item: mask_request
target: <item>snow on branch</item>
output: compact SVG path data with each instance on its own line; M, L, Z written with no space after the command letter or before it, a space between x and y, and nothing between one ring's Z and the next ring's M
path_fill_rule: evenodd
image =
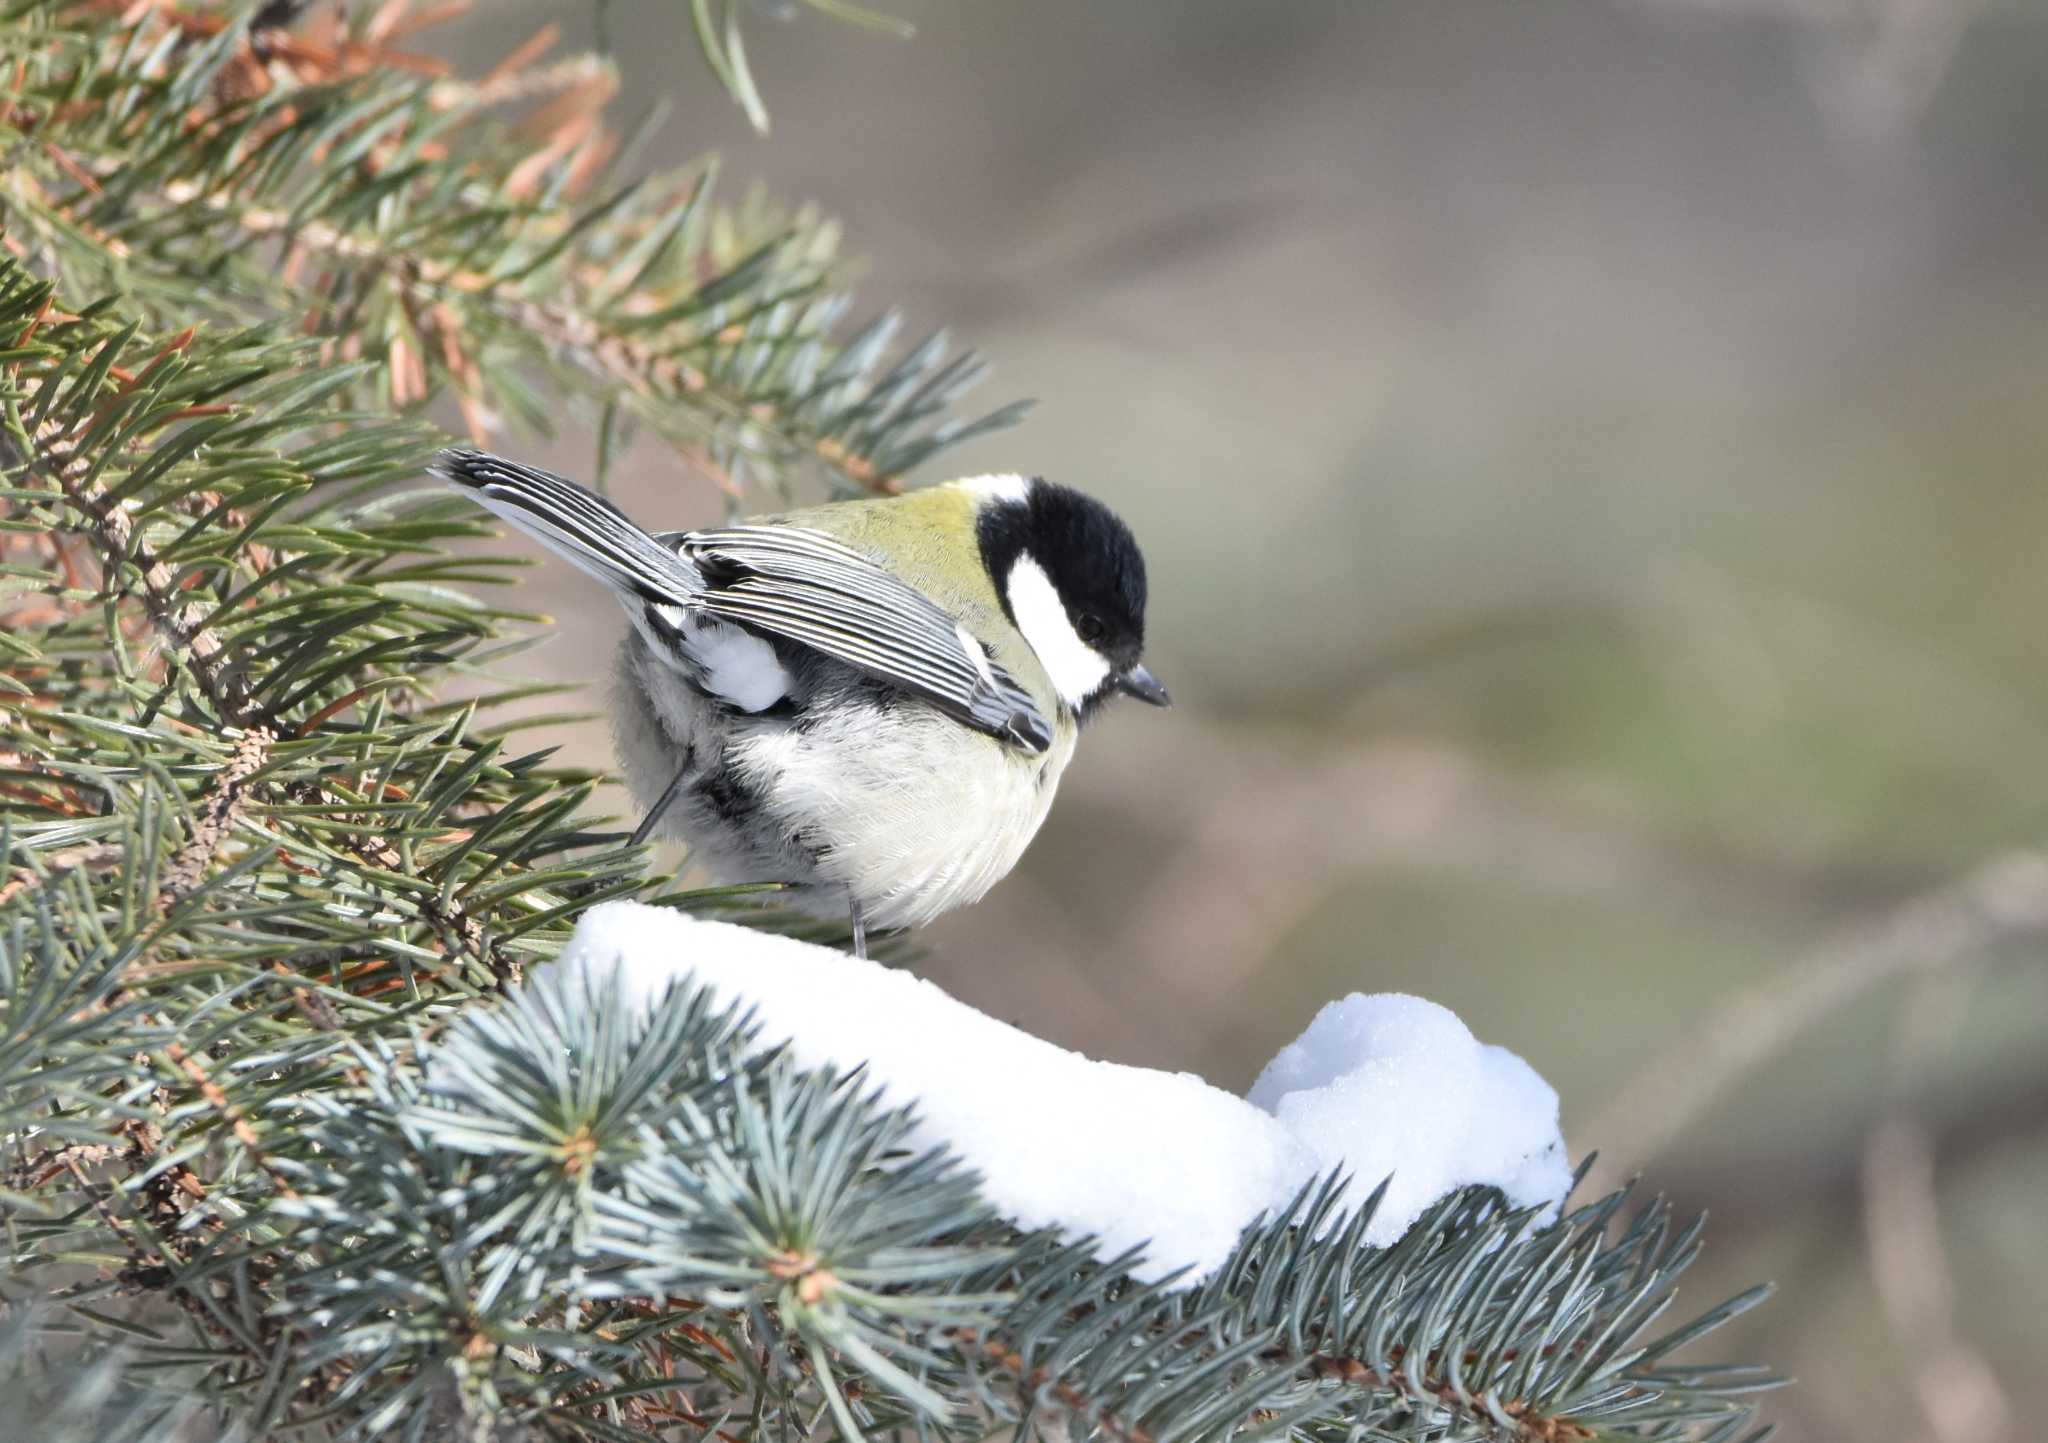
M1407 995L1351 996L1332 1003L1264 1071L1246 1099L1192 1076L1092 1060L978 1012L926 980L825 948L640 903L614 902L585 913L561 961L595 980L616 971L619 995L643 1010L685 977L753 1013L757 1049L786 1048L799 1068L863 1069L887 1105L912 1109L911 1144L948 1150L978 1173L989 1205L1026 1231L1051 1228L1073 1239L1090 1238L1103 1261L1143 1248L1134 1277L1199 1282L1224 1264L1247 1227L1281 1213L1316 1178L1340 1169L1353 1177L1357 1202L1384 1179L1388 1184L1362 1240L1373 1247L1394 1243L1433 1201L1469 1185L1499 1187L1512 1207L1556 1207L1571 1184L1553 1090L1513 1053L1479 1043L1449 1009Z

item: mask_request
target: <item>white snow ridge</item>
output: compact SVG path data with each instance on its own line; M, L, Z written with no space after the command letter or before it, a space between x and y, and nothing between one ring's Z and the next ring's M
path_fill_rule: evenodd
M1137 1276L1150 1281L1186 1267L1194 1284L1225 1262L1244 1227L1285 1207L1302 1186L1340 1165L1351 1173L1357 1201L1391 1173L1389 1188L1365 1236L1372 1246L1394 1242L1432 1201L1466 1184L1499 1186L1515 1206L1557 1205L1570 1181L1553 1090L1513 1053L1479 1044L1450 1010L1408 995L1353 995L1329 1004L1266 1068L1245 1100L1192 1076L1090 1060L974 1010L923 979L836 951L639 903L614 902L583 914L560 964L596 973L616 968L631 1005L646 1007L683 975L756 1011L763 1047L787 1041L799 1066L865 1067L889 1104L915 1106L915 1145L944 1145L980 1174L988 1202L1024 1229L1053 1228L1070 1237L1094 1236L1102 1259L1145 1245Z

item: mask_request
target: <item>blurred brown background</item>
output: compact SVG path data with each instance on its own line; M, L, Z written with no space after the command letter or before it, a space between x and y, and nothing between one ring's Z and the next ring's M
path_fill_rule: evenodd
M890 0L921 32L907 43L763 9L750 32L776 134L755 139L698 60L682 4L613 3L627 111L667 94L677 107L653 161L723 151L729 198L754 179L843 216L867 303L947 327L999 363L976 403L1040 397L1026 425L945 458L942 472L1030 469L1094 490L1129 517L1153 561L1152 661L1180 703L1166 715L1122 708L1093 731L1031 856L988 902L931 930L927 968L959 996L1073 1047L1243 1086L1324 1000L1351 990L1411 990L1445 1002L1557 1083L1569 1140L1715 1216L1689 1305L1770 1276L1784 1292L1713 1350L1766 1359L1803 1380L1771 1409L1799 1440L2020 1440L2048 1402L2048 861L2048 477L2048 26L2029 0L1367 0L1346 4L1209 0ZM563 624L537 665L552 676L586 676L619 624L602 596L557 564L534 573L534 597ZM718 517L713 488L646 447L614 484L630 510L675 527ZM480 67L550 19L589 44L586 7L536 0L472 14L458 40ZM590 438L567 433L540 454L587 471ZM567 735L578 760L608 760L601 728Z

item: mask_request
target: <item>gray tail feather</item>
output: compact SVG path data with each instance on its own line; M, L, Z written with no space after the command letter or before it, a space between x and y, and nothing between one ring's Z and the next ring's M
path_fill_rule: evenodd
M479 451L453 448L439 454L427 470L471 494L477 501L596 578L619 590L653 602L686 603L693 598L701 582L697 572L603 497L582 486L545 471Z

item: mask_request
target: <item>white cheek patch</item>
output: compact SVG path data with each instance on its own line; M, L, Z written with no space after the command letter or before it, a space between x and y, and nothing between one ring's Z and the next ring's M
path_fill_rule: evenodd
M1021 474L1007 473L985 475L961 479L955 484L979 497L1002 502L1021 504L1028 500L1031 482Z
M1031 558L1025 555L1015 562L1006 581L1006 591L1016 623L1058 692L1070 707L1077 707L1100 688L1112 671L1109 661L1080 639L1070 623L1064 607L1046 572Z

